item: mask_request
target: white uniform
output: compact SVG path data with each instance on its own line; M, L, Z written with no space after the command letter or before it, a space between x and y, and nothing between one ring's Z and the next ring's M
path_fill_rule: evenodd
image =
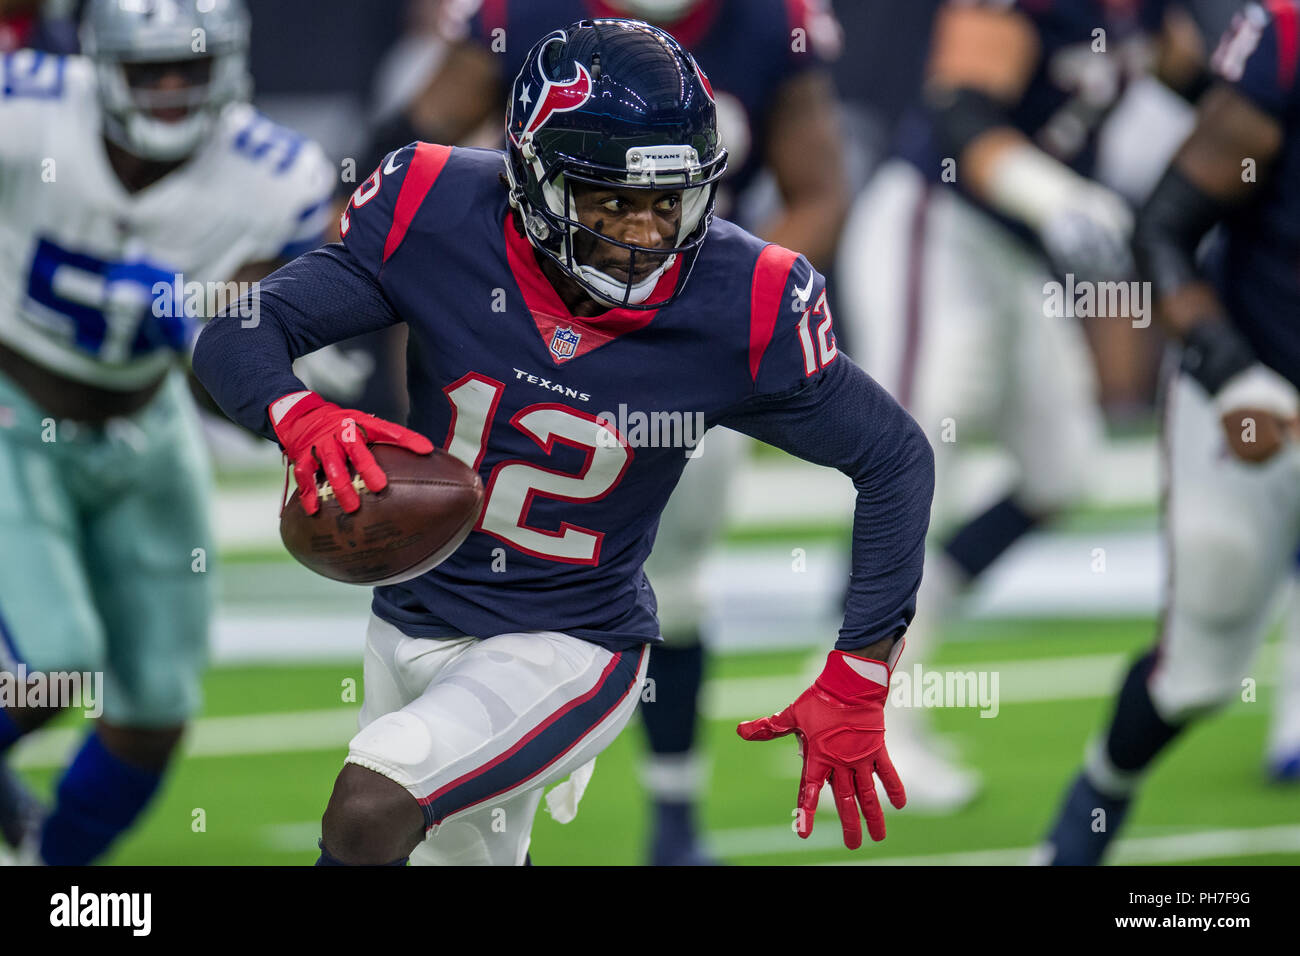
M210 137L185 164L136 194L128 194L111 169L101 135L101 112L90 62L21 50L0 59L0 342L55 374L94 386L125 391L146 387L167 373L207 304L196 292L192 310L184 300L190 283L226 283L244 263L294 255L320 242L332 179L331 166L318 146L273 123L245 104L227 107ZM197 709L212 598L209 575L192 573L193 548L210 548L208 467L187 389L176 374L137 412L91 427L57 422L57 441L48 441L49 414L5 374L0 378L0 605L0 670L24 664L29 671L88 671L105 673L105 717L123 727L175 727ZM182 284L179 308L174 298L178 274Z
M106 388L132 390L154 381L175 358L155 332L159 282L170 289L178 274L187 283L206 283L225 283L246 263L294 257L320 242L328 216L334 170L318 145L262 116L248 104L232 104L222 112L210 137L185 164L136 194L128 193L111 168L101 134L101 116L92 64L87 59L21 51L4 58L0 106L0 342L66 377Z
M1030 512L1051 512L1066 506L1078 496L1102 428L1090 355L1077 320L1044 316L1044 286L1052 277L1034 249L948 187L931 185L907 162L895 159L883 165L854 207L842 237L839 264L842 321L847 321L856 359L908 409L925 431L936 451L935 527L960 516L951 515L950 454L978 434L993 434L1015 458L1019 468L1018 502Z
M649 658L648 644L619 653L555 631L444 639L411 638L378 617L371 617L364 660L365 697L358 735L351 740L347 762L373 770L403 785L418 800L424 814L427 838L410 856L414 865L521 865L526 859L535 814L546 787L570 778L546 795L553 816L562 823L572 820L598 755L628 723L637 703Z
M1162 445L1165 504L1165 545L1170 567L1157 659L1148 684L1153 705L1166 723L1178 724L1200 711L1219 706L1242 692L1243 683L1277 606L1282 587L1289 577L1300 533L1300 448L1290 443L1265 464L1244 463L1229 452L1218 414L1202 388L1183 373L1175 373L1167 390Z

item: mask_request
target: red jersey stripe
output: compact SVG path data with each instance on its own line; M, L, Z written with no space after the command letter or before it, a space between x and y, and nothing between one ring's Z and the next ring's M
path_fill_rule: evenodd
M1278 80L1281 91L1290 91L1294 85L1296 77L1298 57L1300 53L1300 20L1294 0L1268 0L1267 9L1275 21L1278 41Z
M416 147L395 204L393 220L385 241L382 261L386 263L402 242L419 207L439 176L451 153L451 147L420 142Z
M756 381L762 358L774 334L778 313L782 303L790 272L799 254L775 244L769 244L762 250L754 269L751 290L751 310L749 364L752 379Z

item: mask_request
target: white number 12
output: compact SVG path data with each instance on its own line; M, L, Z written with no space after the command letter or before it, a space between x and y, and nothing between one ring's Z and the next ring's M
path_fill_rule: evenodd
M567 563L597 565L604 533L562 522L559 531L547 531L526 525L526 516L536 496L574 502L601 500L619 483L635 455L616 431L589 414L555 403L539 403L521 409L509 421L549 455L557 441L587 451L587 459L578 475L554 471L518 459L497 463L486 483L484 507L476 528L530 555ZM443 390L452 406L452 421L446 451L477 471L486 451L490 428L505 385L478 373L469 373Z

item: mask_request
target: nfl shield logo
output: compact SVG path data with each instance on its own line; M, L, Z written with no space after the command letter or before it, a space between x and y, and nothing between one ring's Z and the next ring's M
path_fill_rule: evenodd
M581 337L579 333L573 332L571 327L555 329L549 348L558 360L566 360L574 356Z

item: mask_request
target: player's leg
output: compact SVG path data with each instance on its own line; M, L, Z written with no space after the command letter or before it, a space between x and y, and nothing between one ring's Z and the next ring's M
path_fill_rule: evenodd
M645 569L658 601L658 612L664 643L652 647L641 714L650 748L642 767L642 779L652 801L650 862L654 865L687 865L712 863L700 844L696 827L697 805L707 787L707 767L697 746L698 704L707 656L702 638L707 608L701 584L704 562L721 532L725 518L727 494L745 447L743 437L726 429L714 429L690 461L660 520L653 550Z
M0 541L21 542L21 546L0 548L0 668L12 682L25 673L30 681L37 674L102 672L104 668L104 636L82 565L76 505L65 484L83 449L69 432L51 421L4 377L0 378L0 489ZM25 842L24 853L35 854L43 812L20 779L3 763L6 752L23 736L38 729L59 711L48 698L39 706L0 706L0 834L11 847Z
M133 417L108 423L80 475L79 495L84 517L84 559L95 602L107 636L103 715L59 783L57 801L43 833L42 856L50 863L81 866L96 859L138 818L157 791L187 719L198 709L212 600L210 565L213 544L207 518L210 495L209 471L192 408L179 380L172 380L149 406Z
M925 575L918 596L917 611L908 632L907 660L910 666L931 660L941 629L972 574L978 571L947 555L945 534L966 506L954 477L956 459L969 443L992 426L1006 380L1006 239L988 222L948 192L927 184L911 166L896 160L883 166L854 207L841 241L839 273L847 279L841 287L841 319L851 325L858 361L907 408L925 431L935 451L936 484ZM953 810L971 800L979 788L977 776L945 756L945 746L930 733L926 716L915 708L890 706L890 754L909 785L909 807L935 811ZM974 531L962 532L986 542L1007 529L977 521Z
M1290 591L1279 650L1280 656L1276 690L1277 700L1272 717L1266 760L1269 778L1279 782L1300 782L1300 555L1291 569Z
M323 818L322 862L378 866L411 857L413 862L519 864L525 862L538 791L586 768L628 721L638 700L648 655L643 647L615 654L597 645L552 632L500 635L485 640L435 641L404 637L384 622L372 621L368 642L384 665L383 694L396 697L430 678L414 699L398 710L373 717L369 702L363 710L364 729L351 742L348 763ZM561 819L575 808L581 787L565 785L552 812Z
M1084 767L1072 785L1050 833L1044 855L1047 861L1066 865L1097 864L1123 822L1137 790L1155 758L1188 724L1233 699L1266 629L1278 591L1287 575L1300 527L1300 450L1290 448L1262 466L1244 464L1224 451L1220 423L1199 386L1181 375L1170 383L1163 436L1165 456L1164 534L1170 568L1159 644L1133 664L1121 685L1107 729L1089 747Z

